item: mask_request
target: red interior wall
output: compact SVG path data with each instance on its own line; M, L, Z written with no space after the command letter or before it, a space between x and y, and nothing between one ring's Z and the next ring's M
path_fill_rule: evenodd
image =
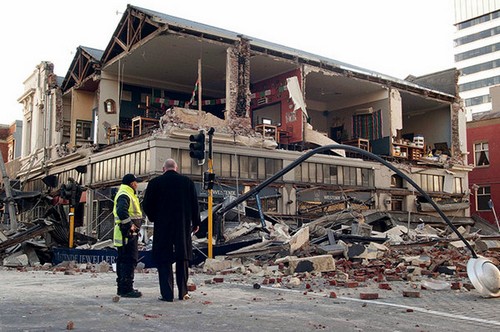
M286 78L297 76L300 84L301 82L301 73L299 69L276 76L272 78L256 83L252 85L252 93L256 93L263 92L267 90L271 90L271 94L266 96L268 103L257 105L257 101L262 97L253 98L251 102L251 109L278 102L280 102L281 108L280 120L281 126L277 129L288 131L290 135L289 142L290 143L302 142L303 138L302 110L300 109L294 112L294 105L287 90L279 89L287 86Z

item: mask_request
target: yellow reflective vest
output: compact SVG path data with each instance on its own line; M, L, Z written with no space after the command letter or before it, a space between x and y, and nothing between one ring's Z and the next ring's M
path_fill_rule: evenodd
M119 226L121 224L125 224L135 219L142 219L142 212L140 206L139 200L135 193L133 188L127 185L122 184L119 188L114 200L114 205L113 212L115 220L114 232L113 237L113 243L115 247L120 247L127 243L127 238L123 239L123 236ZM118 198L122 195L127 195L130 203L128 211L129 217L126 219L122 220L118 217L116 208Z

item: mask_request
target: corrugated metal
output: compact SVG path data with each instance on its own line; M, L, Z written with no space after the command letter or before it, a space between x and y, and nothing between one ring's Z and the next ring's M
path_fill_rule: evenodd
M90 54L95 60L100 61L104 52L103 50L99 50L94 48L84 46L80 46L83 50Z

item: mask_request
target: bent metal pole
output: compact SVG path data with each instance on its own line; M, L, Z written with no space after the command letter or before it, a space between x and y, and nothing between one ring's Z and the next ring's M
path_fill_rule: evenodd
M428 201L447 224L464 243L471 253L474 259L478 257L471 245L463 236L433 200L428 194L409 177L398 169L392 164L379 156L365 150L353 146L338 144L332 144L319 147L309 151L298 158L289 165L269 178L253 189L242 195L226 206L220 209L216 212L219 216L223 214L252 196L259 193L261 190L312 156L318 153L330 150L345 150L360 154L377 161L384 165L403 178L410 184Z

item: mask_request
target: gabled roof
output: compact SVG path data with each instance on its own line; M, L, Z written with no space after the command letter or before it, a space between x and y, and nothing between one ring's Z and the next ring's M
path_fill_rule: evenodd
M126 10L113 34L109 43L103 52L92 49L80 47L78 52L66 77L63 86L64 91L76 85L81 86L84 80L96 71L93 67L104 67L113 63L122 56L132 52L146 42L168 32L181 33L219 42L224 44L233 45L242 38L247 39L252 51L258 52L322 68L348 76L389 86L406 91L446 100L451 101L455 100L455 95L446 91L442 91L432 87L426 87L413 82L396 78L363 68L325 57L251 37L244 36L235 32L188 20L132 5L128 5ZM87 66L88 62L92 62L93 66Z
M93 74L100 72L100 62L103 54L102 50L92 48L83 46L79 46L61 86L63 91L65 91L73 87L84 88L90 90L95 90L97 84L93 83L85 84Z

